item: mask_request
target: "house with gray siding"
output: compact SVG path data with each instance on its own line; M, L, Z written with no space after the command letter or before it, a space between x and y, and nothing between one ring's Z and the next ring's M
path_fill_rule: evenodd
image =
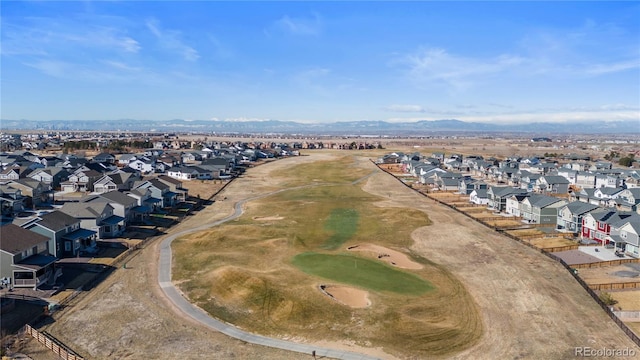
M49 247L47 243L51 240L47 237L12 224L8 224L0 227L0 269L0 277L5 278L9 278L12 287L27 287L35 289L44 284L52 278L56 258L50 255L48 251Z

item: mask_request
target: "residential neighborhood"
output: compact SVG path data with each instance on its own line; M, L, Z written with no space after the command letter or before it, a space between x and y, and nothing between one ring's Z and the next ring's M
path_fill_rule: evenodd
M150 148L107 151L108 141L92 151L42 151L20 149L0 154L3 177L0 181L0 198L2 213L1 239L2 271L0 277L4 294L34 294L46 299L57 310L56 295L64 292L67 299L81 293L77 280L84 277L97 279L118 267L129 269L126 255L153 239L159 239L186 217L200 210L204 202L223 204L227 197L203 198L193 190L198 187L222 188L236 177L242 177L253 166L279 158L301 156L300 151L328 150L334 153L378 149L366 141L353 146L347 141L337 142L301 141L279 142L203 141L190 148L167 141L154 142ZM582 275L594 264L622 261L634 264L639 261L640 205L639 168L618 168L611 162L574 157L565 159L549 156L519 156L493 157L445 149L433 152L393 152L369 160L397 177L405 185L463 213L494 230L558 257ZM594 288L607 289L620 283L588 284ZM623 285L636 283L630 277ZM351 171L346 164L342 171Z
M286 144L271 144L266 148L256 148L245 143L210 142L203 150L187 151L167 148L168 142L160 142L157 148L145 149L141 152L120 154L105 152L83 157L62 152L55 154L40 154L34 149L21 149L0 154L0 207L2 211L1 248L4 259L0 275L6 288L23 287L37 289L55 287L60 273L53 270L57 263L68 259L95 255L103 248L119 242L127 234L168 225L164 221L170 213L195 207L189 196L189 183L193 181L217 183L225 182L239 175L259 160L287 156L299 155L299 151ZM24 237L26 241L18 241L14 236Z
M400 172L411 176L414 180L404 180L413 186L433 196L440 194L458 194L470 204L484 207L490 212L505 219L513 219L522 223L522 228L535 226L539 230L544 229L549 235L562 235L579 245L592 245L599 244L618 258L640 258L638 238L640 226L640 188L638 184L640 169L614 167L612 162L580 158L557 160L549 160L537 157L513 157L504 159L484 158L480 155L445 154L439 151L429 154L393 152L376 160L379 165L392 164L398 166Z

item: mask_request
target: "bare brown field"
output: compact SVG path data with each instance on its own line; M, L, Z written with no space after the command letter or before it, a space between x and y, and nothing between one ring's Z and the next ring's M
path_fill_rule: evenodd
M635 277L621 276L619 272L626 272L633 271L630 267L623 265L619 265L617 266L613 266L594 268L583 268L579 269L579 276L588 284L600 284L617 283L640 282L640 276Z
M454 201L460 199L460 195L458 194L453 193L449 192L442 192L434 191L436 192L431 192L430 191L429 196L435 198L444 202Z
M625 325L627 325L636 335L640 336L640 322L626 322Z
M614 299L619 302L615 306L621 310L636 311L634 310L640 311L640 290L628 290L626 291L611 291L610 293Z
M472 215L476 213L481 213L485 212L486 213L490 213L486 208L485 206L473 206L475 207L470 207L458 208L458 210L467 213L469 213L469 215Z
M522 229L505 231L509 234L518 237L523 236L542 235L546 234L542 231L534 228L530 229Z
M495 227L502 228L511 228L521 226L526 226L522 222L518 220L509 219L505 219L503 220L491 220L487 221L487 225L488 224Z
M576 245L576 242L560 237L545 237L543 238L537 238L531 239L526 241L537 247L541 249L557 247L566 246Z

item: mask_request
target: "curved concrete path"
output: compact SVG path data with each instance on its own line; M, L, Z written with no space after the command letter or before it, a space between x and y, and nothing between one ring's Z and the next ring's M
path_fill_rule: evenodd
M160 252L158 268L158 281L161 288L169 300L175 304L179 309L197 321L212 329L234 338L250 343L265 346L302 353L310 355L315 351L316 356L348 360L375 360L379 358L363 354L341 350L318 347L308 344L296 343L254 334L241 330L230 324L222 322L212 317L203 310L187 301L175 287L171 281L172 256L171 243L175 239L186 234L207 229L237 218L242 214L242 206L247 202L282 192L291 190L296 188L288 188L245 199L236 203L233 214L223 219L171 235L164 239L160 245ZM320 185L319 184L297 187L301 188ZM372 175L368 174L365 178Z

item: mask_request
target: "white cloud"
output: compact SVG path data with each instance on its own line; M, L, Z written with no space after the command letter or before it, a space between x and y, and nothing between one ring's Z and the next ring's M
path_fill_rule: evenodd
M619 62L604 64L594 64L586 67L586 74L599 75L618 72L636 69L640 68L640 62L638 59Z
M320 17L317 13L313 13L313 17L302 18L304 17L292 17L285 15L281 18L275 22L275 27L279 29L295 35L317 35L321 33L322 29L322 22Z
M57 77L64 77L68 73L71 68L71 64L62 61L50 60L39 60L34 62L24 63L24 65L34 68L50 76Z
M232 51L221 41L215 36L211 34L206 35L213 46L215 52L215 56L219 58L230 58L234 55Z
M418 105L403 105L395 104L382 108L386 111L393 112L414 112L421 113L425 112L425 110L422 106Z
M11 55L68 56L68 54L75 53L80 49L84 51L92 49L111 52L138 53L142 47L139 42L126 34L124 30L109 26L102 26L90 24L79 24L71 18L61 22L57 19L41 18L29 18L30 22L26 25L3 24L3 40L2 51L3 55Z
M103 60L102 62L107 65L115 69L130 72L137 72L141 70L141 68L139 67L131 66L122 62L118 61L110 60Z
M409 76L420 84L425 84L434 83L449 86L456 90L463 90L471 87L480 76L490 74L503 72L523 63L524 59L517 56L503 54L494 58L484 59L479 59L454 55L441 48L431 48L422 50L406 56L399 61L407 65Z
M192 47L184 43L181 38L182 36L181 32L174 30L167 30L161 29L157 19L148 19L145 23L147 28L158 40L161 46L169 50L176 52L186 60L191 61L197 61L200 57L198 51Z
M294 73L291 78L293 84L302 89L314 92L319 95L324 96L328 96L332 93L325 85L328 77L332 70L326 68L316 67Z

